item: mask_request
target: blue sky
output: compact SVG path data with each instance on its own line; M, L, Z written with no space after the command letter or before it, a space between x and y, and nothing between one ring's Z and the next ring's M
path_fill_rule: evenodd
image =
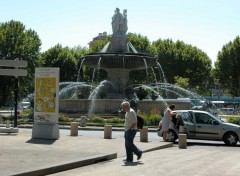
M197 47L206 53L211 59L213 64L216 60L218 51L222 50L222 46L233 40L240 35L240 0L147 0L89 0L7 0L0 0L0 22L6 22L13 19L21 22L25 25L26 29L32 29L37 32L42 42L42 52L54 46L59 42L63 47L67 46L72 47L80 45L81 47L87 46L90 41L100 33L105 31L109 34L112 34L111 21L114 11L117 6L120 10L127 9L128 13L128 32L140 34L147 37L152 41L159 39L171 39L174 41L179 40Z

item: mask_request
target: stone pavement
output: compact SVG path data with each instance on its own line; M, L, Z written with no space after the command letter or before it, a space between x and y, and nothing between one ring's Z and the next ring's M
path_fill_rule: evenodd
M39 175L66 176L74 176L78 175L85 176L99 175L110 176L127 176L131 175L146 176L157 176L161 175L168 176L210 176L214 175L221 176L238 176L240 169L239 158L240 160L239 144L235 147L226 147L223 143L217 142L208 143L188 141L187 149L179 149L177 144L161 142L162 139L145 142L139 142L139 134L135 139L135 144L144 151L142 159L138 161L135 159L133 163L123 162L125 156L124 141L123 137L118 137L110 139L103 139L103 137L89 136L81 134L81 130L79 130L79 135L74 137L69 135L61 135L59 140L31 139L31 132L27 132L20 128L18 134L0 134L0 176L19 175ZM71 168L76 167L75 169L67 170Z
M81 135L81 131L79 130L78 136L70 136L70 129L69 131L69 135L62 135L60 132L60 138L57 140L33 139L32 138L31 130L24 130L19 127L19 132L15 134L13 133L0 133L0 176L19 175L45 175L62 171L78 167L96 163L118 158L125 159L124 137L120 137L109 139L104 139L104 135L100 137ZM135 140L135 144L145 152L147 152L173 146L174 144L157 141L140 142L139 133Z
M103 176L159 176L225 176L239 176L240 168L239 160L240 158L239 146L235 147L227 147L223 145L208 145L198 144L196 145L192 145L185 149L179 149L177 145L173 145L173 147L167 148L161 150L157 150L150 152L144 153L141 160L130 163L126 163L121 160L124 158L119 158L112 160L83 167L63 172L56 173L50 176Z

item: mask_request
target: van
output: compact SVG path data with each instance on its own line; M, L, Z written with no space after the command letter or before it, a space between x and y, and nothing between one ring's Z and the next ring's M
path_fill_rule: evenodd
M234 108L222 108L220 109L222 113L223 114L233 114L234 112Z

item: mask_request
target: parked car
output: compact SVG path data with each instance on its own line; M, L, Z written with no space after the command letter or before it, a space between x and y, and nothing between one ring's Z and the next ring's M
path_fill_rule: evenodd
M183 127L188 139L194 139L211 140L222 141L227 145L236 145L237 143L240 139L240 126L235 124L225 122L219 118L205 111L193 110L180 110L176 111L173 111L180 114L183 121L184 126ZM174 124L172 120L169 126L168 140L172 142L174 142L177 138L178 140L179 128ZM163 133L162 129L162 125L160 121L159 125L158 134L161 138Z
M220 109L222 113L223 114L227 114L225 115L234 114L234 108L222 108Z

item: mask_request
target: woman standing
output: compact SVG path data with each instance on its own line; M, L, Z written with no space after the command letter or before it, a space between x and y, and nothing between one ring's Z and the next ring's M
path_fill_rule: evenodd
M171 105L165 109L163 118L162 119L162 123L163 135L163 139L166 143L167 139L167 133L168 135L170 121L172 120L172 116L175 114L172 112L175 108L175 105L171 104L173 105Z

